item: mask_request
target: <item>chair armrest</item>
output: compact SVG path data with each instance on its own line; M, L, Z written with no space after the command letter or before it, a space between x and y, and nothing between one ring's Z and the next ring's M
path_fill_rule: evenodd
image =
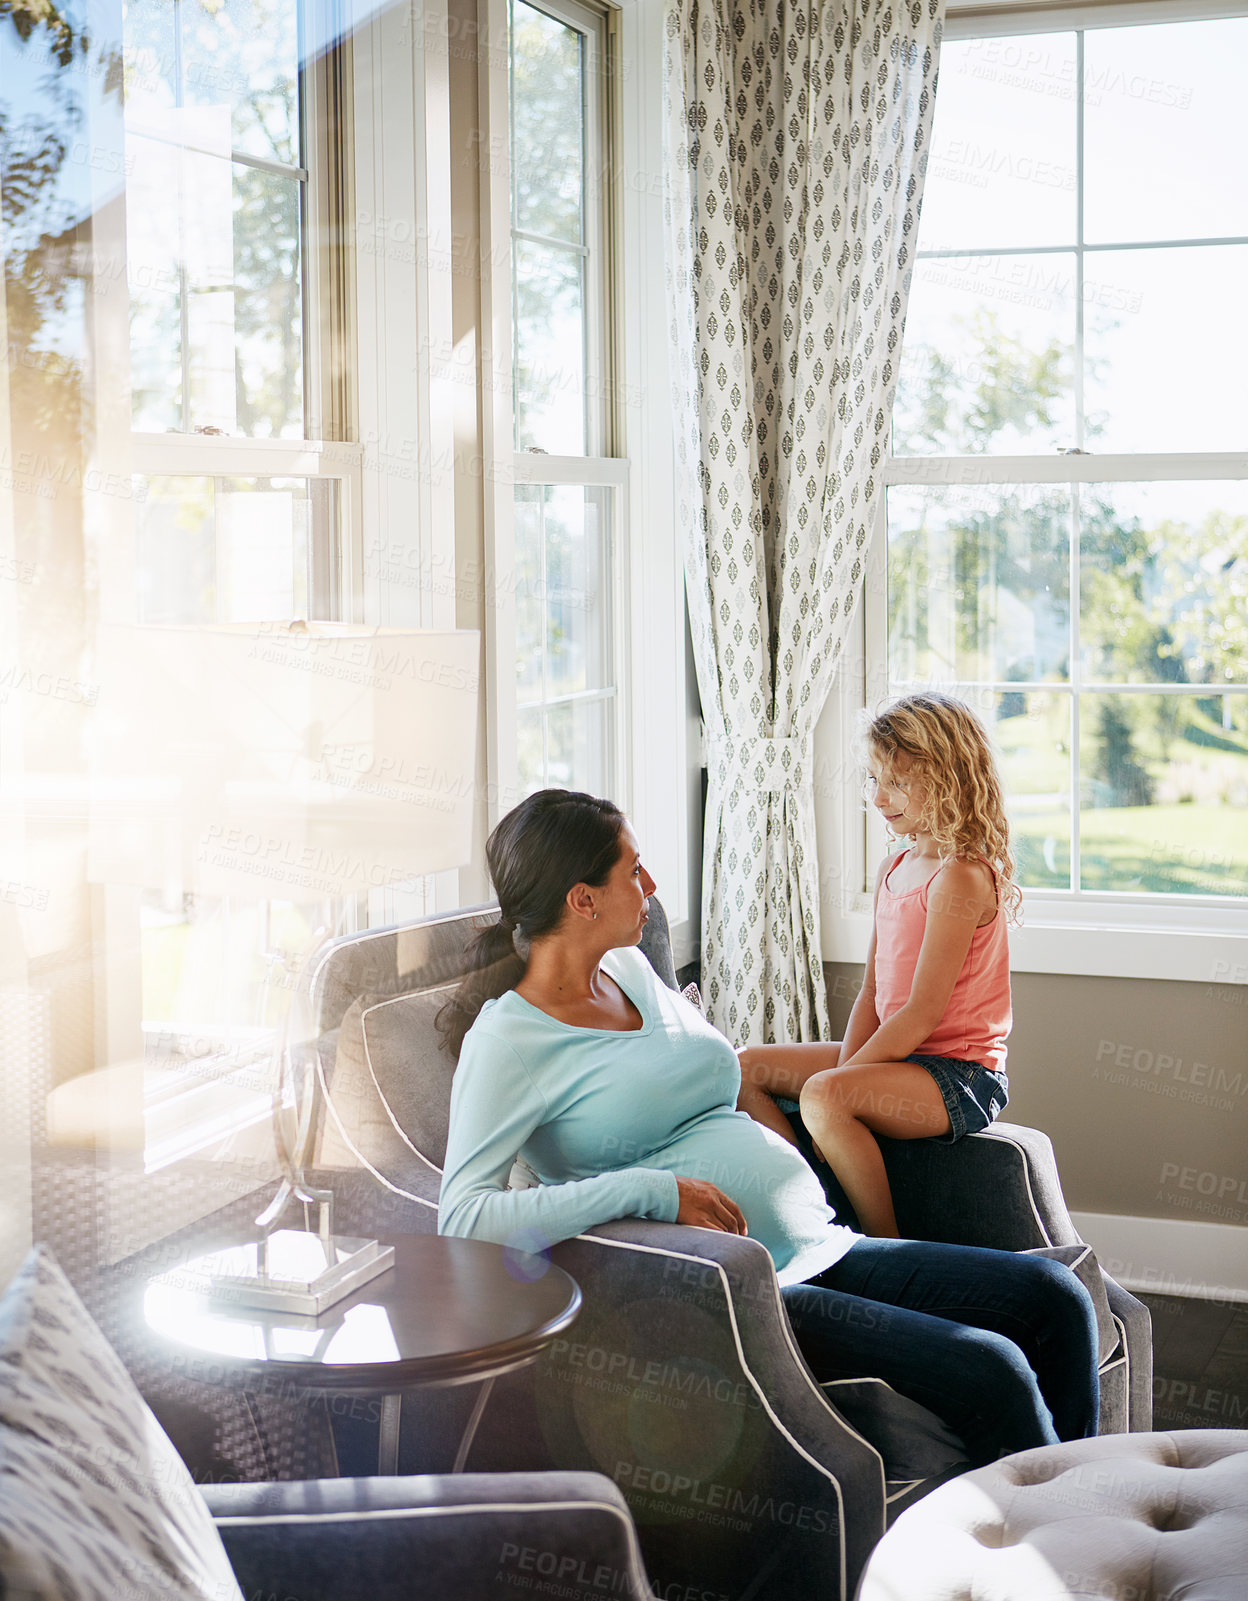
M1041 1130L999 1122L952 1145L929 1140L881 1141L898 1216L899 1229L903 1236L1013 1250L1082 1243L1067 1210L1050 1139Z
M1082 1243L1066 1208L1050 1139L1041 1130L1000 1122L950 1145L929 1139L902 1141L878 1137L888 1175L901 1237L1019 1251L1041 1246L1062 1246ZM819 1176L839 1219L857 1227L854 1212L832 1170L814 1155L811 1140L794 1103L782 1102L803 1153Z
M1122 1353L1125 1358L1125 1399L1126 1421L1119 1427L1119 1432L1148 1432L1152 1429L1153 1399L1153 1358L1151 1314L1145 1305L1106 1274L1104 1277L1111 1315L1122 1327Z
M373 1601L408 1601L415 1595L454 1597L456 1601L495 1601L507 1586L544 1588L573 1599L608 1596L625 1601L653 1601L633 1526L620 1491L599 1474L571 1472L342 1479L202 1487L244 1595L289 1597L289 1601L342 1601L362 1595Z
M879 1453L831 1406L804 1363L784 1310L771 1257L754 1239L679 1225L628 1219L605 1224L554 1248L553 1259L579 1282L585 1299L576 1325L552 1346L535 1380L543 1431L561 1460L597 1467L620 1484L638 1525L652 1577L659 1586L696 1579L714 1594L746 1592L799 1598L838 1593L828 1579L837 1566L854 1575L885 1526L884 1467Z

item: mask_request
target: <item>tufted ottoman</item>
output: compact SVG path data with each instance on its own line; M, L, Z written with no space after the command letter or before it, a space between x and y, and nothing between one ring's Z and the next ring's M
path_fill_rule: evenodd
M948 1482L902 1513L873 1553L863 1577L857 1601L1066 1601L1248 1601L1248 1431L1193 1430L1170 1433L1111 1435L1022 1452Z

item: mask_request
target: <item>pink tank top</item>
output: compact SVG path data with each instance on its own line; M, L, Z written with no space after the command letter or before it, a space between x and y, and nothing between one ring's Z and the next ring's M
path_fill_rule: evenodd
M929 1037L914 1048L915 1054L946 1056L976 1062L995 1071L1005 1069L1006 1043L1012 1021L1008 949L1004 911L999 907L993 921L976 929L944 1015ZM888 880L906 852L901 852L889 868L880 889L876 911L876 1013L883 1024L909 1000L926 925L928 892L935 873L922 885L903 893L891 890Z

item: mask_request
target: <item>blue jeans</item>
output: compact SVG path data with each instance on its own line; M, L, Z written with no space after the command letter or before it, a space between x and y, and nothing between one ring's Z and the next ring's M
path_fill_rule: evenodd
M1018 1450L1096 1434L1099 1403L1096 1319L1091 1297L1072 1271L1059 1262L997 1250L921 1241L863 1238L843 1258L811 1282L784 1288L783 1297L798 1343L817 1380L874 1376L936 1413L961 1436L976 1467Z

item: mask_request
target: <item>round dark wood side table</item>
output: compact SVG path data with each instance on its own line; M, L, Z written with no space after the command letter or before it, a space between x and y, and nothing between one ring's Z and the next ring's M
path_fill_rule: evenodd
M401 1400L404 1389L480 1382L482 1386L463 1434L452 1471L463 1468L495 1378L534 1362L546 1346L573 1322L582 1303L579 1287L568 1274L539 1256L476 1240L423 1235L388 1237L396 1252L393 1268L315 1317L215 1305L196 1282L193 1263L153 1277L144 1288L143 1313L148 1329L163 1340L192 1348L268 1386L276 1373L293 1385L383 1398L377 1471L386 1475L397 1472Z

